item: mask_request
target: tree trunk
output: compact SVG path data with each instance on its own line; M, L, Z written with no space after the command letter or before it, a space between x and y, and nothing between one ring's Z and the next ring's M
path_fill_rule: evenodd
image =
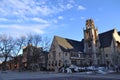
M7 64L6 66L7 59L7 55L5 55L5 59L3 63L2 70L5 71L7 70Z

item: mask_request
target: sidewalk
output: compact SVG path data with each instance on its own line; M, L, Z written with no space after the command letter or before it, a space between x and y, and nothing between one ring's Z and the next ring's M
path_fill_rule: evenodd
M43 78L47 78L62 77L67 77L71 76L76 77L86 77L90 78L88 77L97 78L102 78L109 79L107 78L116 79L120 79L120 74L92 74L78 73L68 73L70 74L66 73L61 73L47 72L30 72L26 71L28 72L23 72L11 71L7 71L7 73L1 73L0 71L0 78L1 76L0 80L7 80L22 79L34 79Z

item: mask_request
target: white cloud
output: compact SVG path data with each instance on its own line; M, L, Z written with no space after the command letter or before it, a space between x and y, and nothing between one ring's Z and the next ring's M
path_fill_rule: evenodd
M75 18L71 18L68 20L72 21L76 19Z
M73 4L73 0L69 1L70 0L66 0L66 3L68 4L60 3L56 3L56 5L53 4L53 5L48 4L51 2L46 0L47 1L39 1L39 2L34 0L28 1L30 0L22 0L24 1L20 0L13 0L15 1L11 0L6 0L8 1L4 0L2 2L1 0L0 7L0 11L3 13L7 12L6 13L5 15L15 15L13 16L17 15L15 16L19 15L18 16L22 15L20 16L31 15L41 15L39 14L46 16L50 14L54 14L58 12L62 11L62 9L66 10L67 9L71 9L73 7L72 2ZM63 7L60 7L61 4ZM59 0L57 1L60 2ZM65 8L66 7L68 8Z
M67 4L66 8L67 6L67 9L70 9L74 6L71 4Z
M56 23L54 24L58 23L58 20L57 19L53 19L52 22L52 23Z
M8 19L6 18L0 18L0 21L8 21Z
M36 0L29 0L31 1L27 0L2 0L0 3L0 15L1 13L0 17L8 17L9 20L7 21L13 22L11 21L15 22L16 20L16 23L19 22L17 23L24 22L30 20L32 19L30 18L34 18L33 21L40 22L41 24L42 20L44 22L41 17L44 17L56 14L60 12L62 12L66 10L68 10L74 7L75 7L75 1L73 0L56 0L56 3L53 2L55 1L43 0L42 1ZM16 19L15 21L14 18Z
M43 34L46 32L44 31L48 26L49 28L49 24L44 25L46 24L40 25L41 24L29 25L21 25L16 24L12 25L0 25L0 29L6 29L0 32L1 33L11 34L13 36L18 36L16 37L20 36L28 34L26 33L32 33Z
M47 24L49 22L41 18L35 17L31 19L31 20L42 23Z
M75 3L75 0L69 0L69 3Z
M41 34L45 33L43 30L35 28L36 29L33 29L34 32L38 34Z
M78 10L85 10L86 8L84 6L80 5L78 6Z
M58 19L63 19L63 16L58 16Z
M81 19L85 19L85 17L81 17Z
M0 21L4 21L5 23L9 23L9 25L0 23L0 29L6 29L3 31L2 32L12 33L10 34L16 35L27 34L25 33L31 32L36 33L43 34L45 33L45 29L51 25L55 25L57 24L59 20L58 19L64 19L64 17L62 16L58 16L57 19L50 18L49 17L49 22L48 19L47 21L48 17L53 16L61 12L63 12L69 10L73 8L76 8L75 1L73 0L1 0L0 3ZM86 9L85 7L81 7L79 6L80 11L82 9ZM30 25L25 25L25 24L29 24Z

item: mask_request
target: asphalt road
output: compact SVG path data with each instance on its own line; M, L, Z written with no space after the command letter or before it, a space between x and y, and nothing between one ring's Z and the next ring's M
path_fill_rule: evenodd
M3 79L0 74L0 80L4 80Z
M14 79L17 80L120 80L120 79L116 79L106 78L98 78L88 77L90 78L86 77L82 77L74 76L70 76L68 77L59 77L49 78L45 78L33 79Z
M0 80L120 80L120 73L116 74L117 73L107 74L93 74L79 73L69 73L71 74L63 73L50 73L46 72L48 73L38 72L21 72L13 71L9 71L6 73L0 73Z

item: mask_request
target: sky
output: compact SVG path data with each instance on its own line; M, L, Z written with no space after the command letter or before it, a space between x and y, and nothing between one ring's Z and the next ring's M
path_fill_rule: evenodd
M83 37L83 30L85 27L85 21L88 19L93 19L96 27L98 28L98 32L100 33L116 28L119 32L120 30L120 0L0 0L0 34L7 34L11 35L15 37L19 37L25 35L29 33L35 34L39 34L42 36L46 36L52 39L54 36L55 35L59 36L76 40L80 41Z

